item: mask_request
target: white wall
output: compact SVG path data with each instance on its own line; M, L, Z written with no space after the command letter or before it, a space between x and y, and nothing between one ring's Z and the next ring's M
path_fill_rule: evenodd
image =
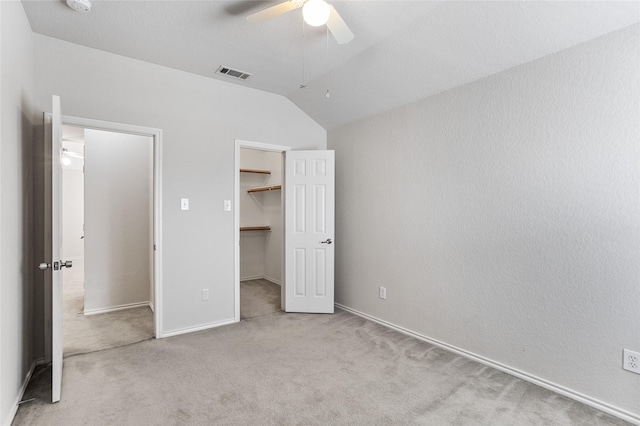
M36 50L38 110L49 110L50 94L61 95L63 114L163 129L163 268L163 332L187 330L199 326L208 326L234 319L234 236L233 213L223 211L223 200L234 200L234 168L235 138L289 146L299 149L326 149L326 131L284 97L135 60L34 34ZM190 198L190 211L180 211L180 198ZM202 288L208 288L210 292L209 302L201 301Z
M34 117L34 102L33 41L30 27L19 1L1 1L0 6L0 89L1 93L0 138L0 424L9 425L13 418L25 379L32 365L33 355L31 334L32 330L34 281L40 273L35 269L33 252L32 215L34 211L32 168L32 142Z
M64 260L75 260L84 258L84 240L81 238L84 234L83 230L84 216L84 178L82 170L69 169L63 166L62 171L62 231L61 254Z
M78 166L74 164L68 166L62 166L62 223L61 260L74 262L72 268L64 268L62 271L63 292L66 285L75 282L84 282L84 241L83 237L84 233L83 227L84 223L84 177L81 164L79 169L73 168ZM74 159L78 163L82 163L82 159Z
M150 235L150 223L152 207L149 196L153 191L152 171L153 167L152 147L153 137L85 129L85 293L84 306L85 312L108 309L125 305L150 302L150 253L152 249Z
M283 222L282 201L283 191L271 191L263 193L263 212L266 224L271 225L271 232L265 233L264 251L265 255L264 264L264 274L266 278L275 283L282 284L282 257L284 229ZM269 152L263 152L264 162L272 172L270 181L272 185L281 185L282 181L283 157L281 153Z
M267 175L248 173L241 173L239 191L240 203L240 226L246 226L267 225L271 226L271 231L245 231L240 233L240 280L260 278L266 278L281 285L282 249L282 240L283 234L281 201L282 197L282 191L271 191L248 194L246 190L257 187L282 185L282 154L278 153L242 148L240 152L240 167L246 169L269 170L272 175Z
M543 379L640 416L640 376L621 370L623 348L640 351L640 145L638 139L640 104L640 26L636 25L501 73L329 132L329 148L336 150L337 165L336 302ZM378 299L378 286L387 286L387 300Z

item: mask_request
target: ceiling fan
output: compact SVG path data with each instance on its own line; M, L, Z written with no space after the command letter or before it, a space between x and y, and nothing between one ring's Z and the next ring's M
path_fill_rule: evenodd
M288 0L252 14L246 17L247 21L253 23L260 23L302 7L303 18L307 24L314 26L320 26L326 24L331 33L336 40L338 44L345 44L350 42L355 37L351 31L334 7L323 0Z

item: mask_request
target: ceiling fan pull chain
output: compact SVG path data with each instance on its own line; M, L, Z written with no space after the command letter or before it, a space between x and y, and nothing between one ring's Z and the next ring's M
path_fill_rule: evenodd
M328 81L330 73L330 68L329 45L329 29L327 25L326 30L326 52L327 72L327 87L325 96L327 99L330 98L330 94L328 86L329 86L329 81Z
M302 23L302 42L303 46L302 65L302 84L300 85L300 89L306 89L305 67L305 46L306 48L305 41L305 23L303 18Z

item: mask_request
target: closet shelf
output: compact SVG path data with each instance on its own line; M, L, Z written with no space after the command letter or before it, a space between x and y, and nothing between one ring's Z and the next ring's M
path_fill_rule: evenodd
M268 226L246 226L244 227L240 227L240 231L270 231L272 227Z
M250 189L246 192L250 193L263 192L267 191L282 190L281 185L277 185L275 186L263 187Z
M247 169L240 169L240 172L243 173L248 173L261 174L270 175L271 173L270 171L266 170Z

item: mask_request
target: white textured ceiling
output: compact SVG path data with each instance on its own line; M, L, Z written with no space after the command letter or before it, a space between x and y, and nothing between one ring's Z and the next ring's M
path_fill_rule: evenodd
M326 30L306 26L303 49L303 29L301 11L297 10L261 24L249 24L243 16L277 3L273 1L93 1L93 11L87 14L77 13L66 6L64 0L22 1L33 30L38 33L114 53L286 96L324 127L330 129L428 96L504 70L636 23L640 21L640 2L590 1L467 1L331 1L355 34L355 39L347 45L337 45L331 37L327 43ZM220 64L255 74L248 81L241 81L213 74ZM324 97L328 88L331 98ZM305 82L307 89L298 88Z

